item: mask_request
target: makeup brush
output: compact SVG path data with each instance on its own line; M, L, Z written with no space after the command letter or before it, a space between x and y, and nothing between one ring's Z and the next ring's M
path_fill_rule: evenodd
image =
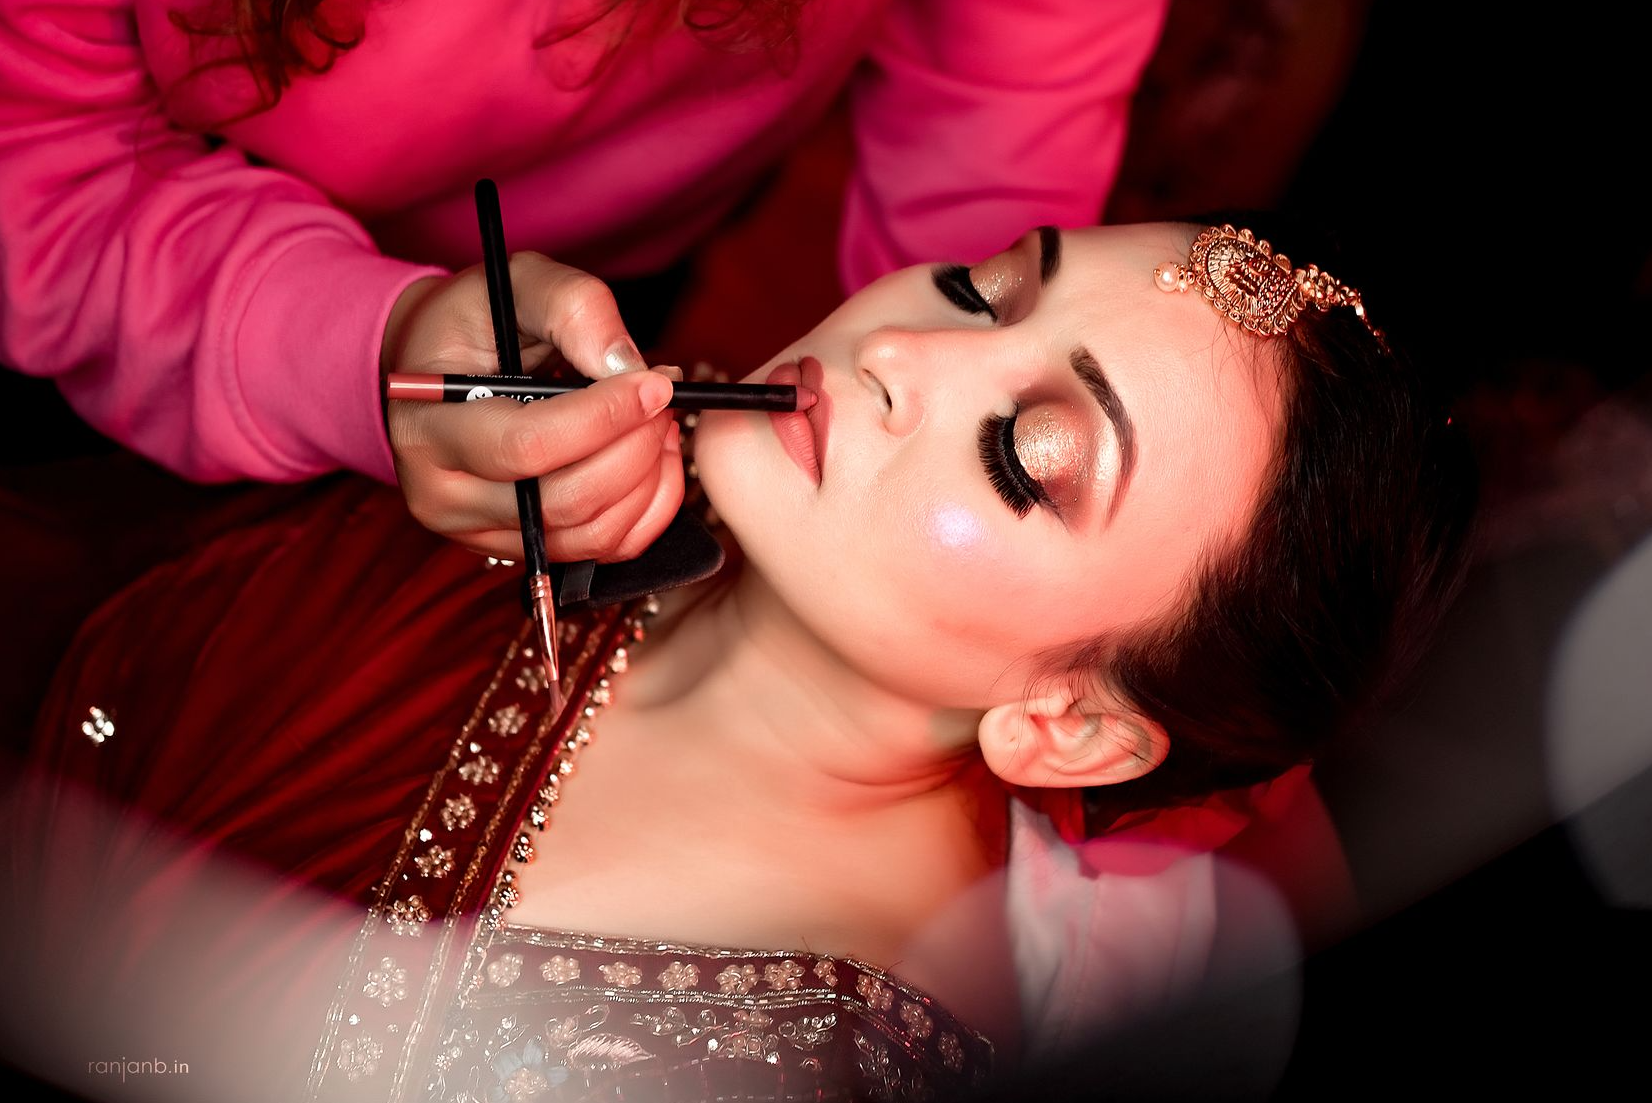
M562 702L552 581L545 543L537 477L515 481L520 528L524 545L527 595L549 683L551 711L560 711ZM501 376L519 376L523 374L499 197L494 181L484 178L476 183L474 192L496 349Z

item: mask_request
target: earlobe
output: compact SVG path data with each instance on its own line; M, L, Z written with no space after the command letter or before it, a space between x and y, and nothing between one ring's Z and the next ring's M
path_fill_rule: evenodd
M988 709L979 724L978 737L984 759L991 770L1006 783L1035 788L1070 787L1115 784L1145 775L1162 762L1169 750L1169 739L1162 726L1129 708L1111 702L1077 701L1070 693L1057 692Z

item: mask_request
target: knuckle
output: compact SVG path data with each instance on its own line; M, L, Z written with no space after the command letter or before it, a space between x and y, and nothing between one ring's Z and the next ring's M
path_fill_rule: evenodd
M525 476L542 474L549 469L550 451L545 437L534 424L526 422L513 423L503 430L501 437L501 455L507 466Z
M614 558L620 560L634 559L641 555L653 541L657 534L653 533L650 528L640 526L634 527L619 540L612 553Z
M607 313L617 313L617 308L613 295L605 283L588 273L579 272L569 276L561 292L565 314L569 320L577 323Z
M607 502L599 487L589 479L572 479L546 492L547 509L554 507L556 514L566 519L567 526L587 526L602 514Z

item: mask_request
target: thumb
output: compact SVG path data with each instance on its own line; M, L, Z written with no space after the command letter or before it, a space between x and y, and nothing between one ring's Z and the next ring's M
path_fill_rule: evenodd
M511 255L510 271L518 325L525 332L552 344L575 370L592 379L646 369L646 364L626 329L609 286L586 272L558 263L538 253L525 252Z

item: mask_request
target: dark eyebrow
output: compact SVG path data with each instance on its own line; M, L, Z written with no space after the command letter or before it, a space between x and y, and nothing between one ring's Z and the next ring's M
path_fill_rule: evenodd
M1040 286L1048 283L1059 267L1061 259L1062 240L1059 228L1046 225L1036 228L1040 238Z
M1095 358L1086 348L1079 346L1070 353L1070 365L1080 381L1093 396L1112 425L1119 444L1121 456L1120 476L1108 508L1108 517L1111 519L1124 495L1136 462L1136 450L1133 425L1122 402Z

